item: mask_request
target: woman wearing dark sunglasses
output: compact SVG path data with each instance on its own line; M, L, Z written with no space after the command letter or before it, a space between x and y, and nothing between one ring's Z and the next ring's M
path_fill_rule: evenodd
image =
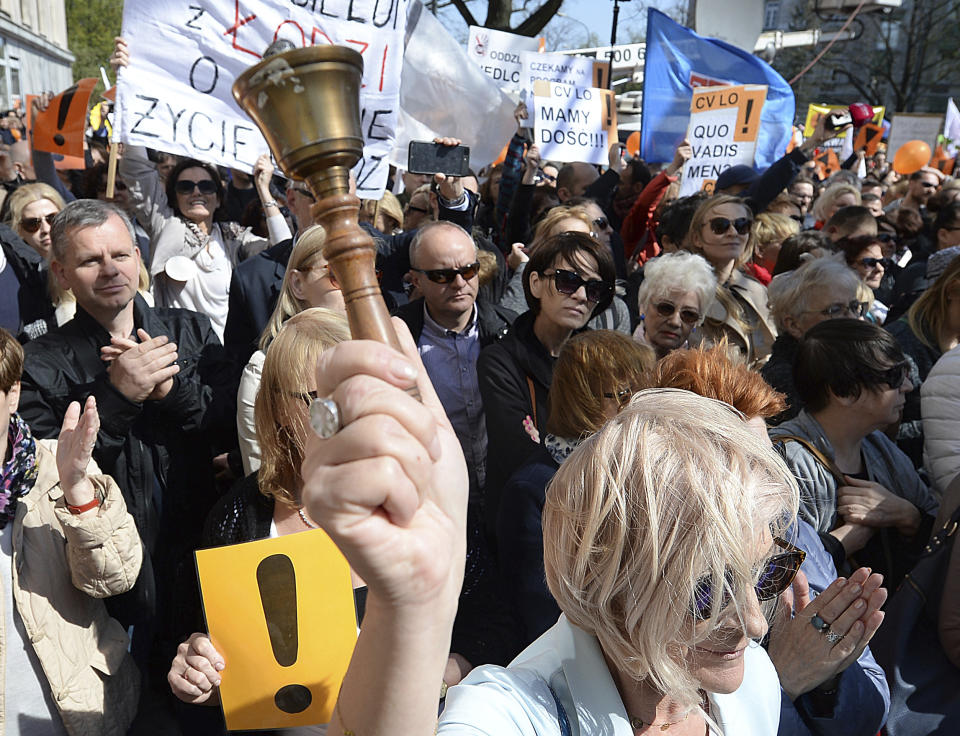
M717 297L702 327L696 334L698 344L717 344L724 338L740 351L749 364L756 366L761 365L770 352L776 333L767 308L766 290L762 284L746 274L742 269L751 259L750 234L753 218L751 211L741 198L727 195L719 195L706 200L699 206L692 217L685 248L702 256L713 266L718 282Z
M485 498L485 518L488 532L493 535L501 489L509 477L535 450L539 441L539 433L547 418L547 399L556 358L567 338L585 326L590 318L606 309L613 299L615 272L610 250L585 233L567 232L546 238L533 249L523 275L524 292L529 309L518 318L507 336L482 350L477 365L479 382L488 433L488 453Z
M640 391L615 417L575 449L560 467L548 489L543 514L544 563L547 583L562 613L560 620L505 668L480 666L449 692L437 733L515 735L668 733L701 736L708 732L742 736L775 735L781 712L780 682L766 653L756 642L768 631L762 601L772 601L791 584L802 558L782 537L795 517L798 500L797 484L772 449L728 405L681 390Z
M644 279L638 292L638 301L641 322L634 333L634 339L654 348L659 359L671 351L685 345L692 331L701 325L715 298L717 286L716 278L711 267L702 257L686 252L675 252L649 260L644 269Z
M912 462L882 431L901 420L906 394L910 392L909 365L892 335L870 322L848 319L832 319L817 324L807 332L798 349L794 365L795 386L803 409L795 418L770 429L771 438L783 444L787 465L800 480L801 494L800 515L821 533L837 540L839 557L855 555L859 563L883 574L889 588L896 589L928 538L939 503L915 470Z
M57 191L45 183L37 182L21 186L9 195L9 224L25 243L35 250L44 260L48 258L51 246L50 234L52 219L65 206L63 199Z
M834 244L844 255L848 266L858 273L864 284L874 291L880 288L885 273L893 267L893 262L883 256L883 242L875 236L865 235L842 238ZM888 306L874 299L867 318L882 325L886 317Z

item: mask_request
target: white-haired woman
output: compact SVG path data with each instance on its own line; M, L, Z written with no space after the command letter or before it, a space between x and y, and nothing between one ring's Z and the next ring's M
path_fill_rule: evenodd
M825 320L839 318L863 319L870 304L860 300L861 281L855 272L838 256L827 256L807 261L795 270L776 276L768 288L769 307L778 331L778 336L773 344L770 358L760 372L769 385L786 396L787 409L771 419L770 424L778 424L796 416L802 410L793 380L793 365L800 342L807 330Z
M715 298L717 287L717 280L712 267L703 257L683 251L663 255L648 262L644 269L644 279L638 291L638 302L641 320L633 335L636 341L650 345L655 351L659 360L671 351L685 345L692 331L702 323Z

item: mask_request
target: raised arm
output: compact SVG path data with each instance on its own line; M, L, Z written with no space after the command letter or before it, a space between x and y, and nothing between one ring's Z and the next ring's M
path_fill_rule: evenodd
M439 691L450 647L451 631L464 572L466 503L468 483L463 453L416 352L416 347L402 322L394 319L406 356L380 344L366 341L345 342L324 353L318 367L318 395L332 398L339 407L343 428L328 439L310 438L303 467L303 500L311 516L321 524L369 587L364 621L328 732L332 736L354 733L365 736L428 735L435 731ZM424 403L419 403L404 391L416 385Z

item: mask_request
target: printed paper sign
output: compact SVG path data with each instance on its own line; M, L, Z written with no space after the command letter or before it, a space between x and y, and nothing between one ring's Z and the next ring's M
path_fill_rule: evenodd
M767 86L763 85L740 85L742 86L700 87L693 89L687 137L692 149L692 157L684 164L680 196L686 196L702 189L712 191L719 174L731 166L743 164L753 166L760 123L760 113L766 99Z
M535 140L543 159L561 162L585 162L600 165L607 164L609 141L615 140L617 123L614 97L610 90L574 86L540 80L534 84L535 116Z
M333 3L259 0L125 0L123 33L131 49L130 66L119 73L118 100L121 140L250 171L258 156L268 150L260 131L232 99L231 86L238 75L260 60L263 52L276 39L288 39L298 47L333 43L358 50L364 61L363 87L360 94L361 117L365 144L363 160L354 168L360 198L380 198L389 172L386 159L392 147L399 106L398 98L408 0L356 0Z
M313 530L248 543L197 551L195 555L208 631L215 647L226 660L219 693L228 730L272 729L328 723L356 642L357 628L349 564L323 530Z
M603 88L609 86L603 82L609 81L609 63L600 62L590 57L565 55L557 53L533 54L524 52L521 56L523 68L523 84L525 90L533 90L537 81L557 82L562 84L588 88L592 87Z
M483 71L503 88L510 90L520 90L522 86L522 73L521 54L528 52L537 52L544 48L544 38L534 38L476 26L470 26L467 47L467 54Z

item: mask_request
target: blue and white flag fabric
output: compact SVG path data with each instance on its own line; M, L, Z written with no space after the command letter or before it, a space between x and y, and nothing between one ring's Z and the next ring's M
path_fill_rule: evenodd
M766 101L763 107L755 160L756 168L766 168L784 155L791 136L795 113L795 97L787 81L763 60L744 50L722 41L703 37L672 20L660 11L650 8L648 12L640 156L649 163L669 162L673 157L675 148L686 134L693 88L700 86L763 84L768 86Z

